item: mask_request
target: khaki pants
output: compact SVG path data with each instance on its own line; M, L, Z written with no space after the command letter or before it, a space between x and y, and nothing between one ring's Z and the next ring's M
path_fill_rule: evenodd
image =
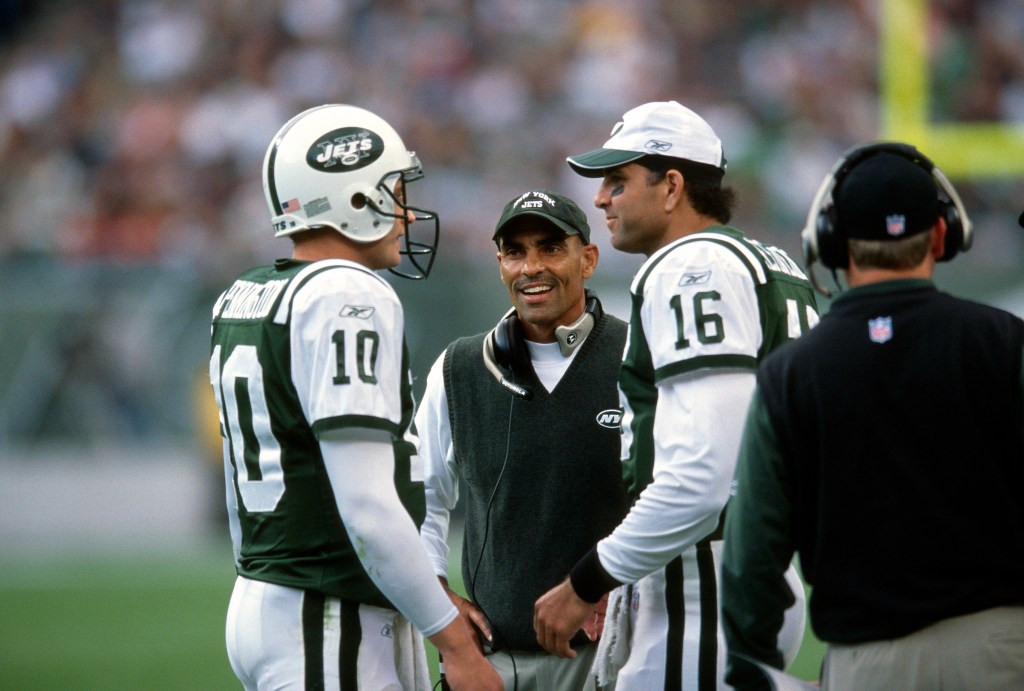
M561 658L544 652L513 651L512 657L505 651L489 654L487 658L502 678L507 690L528 691L594 691L595 685L594 676L591 672L597 648L596 643L575 648L577 655L574 659ZM513 656L515 665L515 673L513 676Z
M961 689L1010 690L1019 691L1024 688L1024 606L995 608L945 620L901 638L850 645L830 645L823 664L822 689L833 691L896 689L909 691L918 689L932 691Z

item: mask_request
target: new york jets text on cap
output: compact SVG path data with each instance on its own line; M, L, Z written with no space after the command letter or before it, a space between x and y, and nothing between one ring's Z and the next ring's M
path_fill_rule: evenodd
M578 234L586 245L590 243L590 228L585 214L573 200L561 194L545 189L539 189L527 192L508 202L505 206L498 222L492 239L497 242L499 236L508 226L513 221L524 216L534 216L542 218L559 228L567 235Z

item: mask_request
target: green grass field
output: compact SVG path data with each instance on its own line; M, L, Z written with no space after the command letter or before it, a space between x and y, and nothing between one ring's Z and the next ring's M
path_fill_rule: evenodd
M222 550L205 549L194 554L164 554L61 558L0 559L0 688L6 691L183 689L208 690L240 688L225 658L223 630L224 616L234 577L228 545Z
M174 690L209 691L240 688L226 659L223 634L224 617L234 577L228 543L220 547L203 547L192 553L166 553L59 557L3 557L0 561L0 688L4 691L153 691ZM816 679L823 647L810 633L791 672L804 679ZM432 670L436 669L436 655L430 652Z

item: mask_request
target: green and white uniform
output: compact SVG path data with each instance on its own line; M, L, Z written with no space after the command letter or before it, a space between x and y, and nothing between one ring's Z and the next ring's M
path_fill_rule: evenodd
M677 240L649 256L632 281L630 327L618 384L624 411L622 426L624 477L635 503L617 530L598 544L591 572L574 571L574 577L636 585L615 590L609 614L620 608L631 619L629 659L618 673L618 688L668 688L705 689L722 688L725 651L718 619L717 581L718 524L729 496L744 417L753 387L756 365L771 349L811 328L818 318L813 290L799 267L782 251L747 238L734 228L715 226ZM804 623L803 592L797 587L795 607L791 608L791 652L798 649Z
M218 300L213 311L210 375L221 412L231 526L239 583L228 614L228 649L240 678L260 685L311 674L304 667L319 665L329 689L347 671L363 685L385 679L390 672L370 671L356 635L377 654L375 637L387 657L407 658L391 666L394 674L421 673L421 655L398 648L403 620L362 632L354 623L373 611L386 617L400 613L424 634L431 635L450 623L457 614L435 579L417 538L424 508L422 474L410 428L413 411L402 307L392 287L372 270L342 259L311 263L281 260L241 275ZM279 607L277 630L249 631L260 608ZM311 640L323 645L311 651Z

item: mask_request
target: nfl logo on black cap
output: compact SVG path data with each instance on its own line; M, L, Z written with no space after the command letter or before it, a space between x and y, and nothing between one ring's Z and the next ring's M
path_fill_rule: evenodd
M903 235L906 229L906 217L902 214L887 215L885 220L887 233L891 236L896 237Z

